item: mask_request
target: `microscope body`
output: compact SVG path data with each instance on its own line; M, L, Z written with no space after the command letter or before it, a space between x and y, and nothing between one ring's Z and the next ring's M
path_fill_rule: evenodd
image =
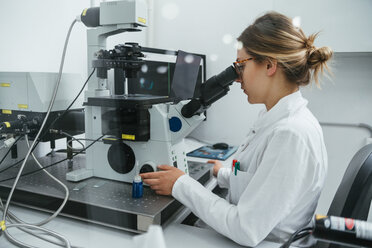
M94 137L100 136L104 133L108 134L102 142L98 142L89 149L86 154L87 160L86 168L73 171L67 174L67 180L74 181L79 181L92 176L114 180L128 182L132 182L134 177L139 173L152 172L157 170L157 166L161 164L166 164L174 166L188 174L188 169L184 143L184 138L205 119L204 115L197 115L190 118L184 118L181 113L181 109L189 101L183 101L176 104L172 102L163 102L169 99L159 97L151 100L155 103L148 105L149 98L139 96L127 97L125 98L102 98L109 102L116 102L115 105L119 104L123 107L111 107L95 106L95 101L86 103L92 105L92 115L93 119L90 121ZM107 118L112 112L116 113L122 111L131 113L133 117L129 120L121 121L114 118ZM136 102L135 106L130 106L133 101Z
M86 151L86 168L74 170L66 174L66 179L70 181L79 181L93 176L108 179L126 182L132 182L134 177L140 173L156 171L159 164L173 165L188 174L187 158L185 153L184 138L205 119L203 112L212 103L226 94L229 86L237 77L235 70L231 66L220 74L205 82L201 96L197 96L191 100L181 100L165 96L129 94L125 91L126 78L136 77L143 64L141 48L137 43L128 43L116 46L113 50L106 50L106 37L126 31L139 31L139 26L145 26L147 17L138 1L126 0L127 1L101 3L101 8L92 8L82 12L82 21L89 27L94 27L87 30L88 42L88 75L96 68L96 77L92 77L88 83L88 88L85 94L85 132L88 144L99 137L104 136L103 142L97 142ZM109 69L114 69L114 91L109 90L107 77ZM130 10L136 12L128 19L115 18L121 15L117 9L123 7L122 11Z

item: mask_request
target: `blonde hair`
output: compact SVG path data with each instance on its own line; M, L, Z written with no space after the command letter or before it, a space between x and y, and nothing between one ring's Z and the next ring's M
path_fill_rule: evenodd
M319 87L319 72L323 73L325 68L331 74L326 62L333 56L333 51L328 47L317 48L312 44L319 33L313 34L307 37L302 30L303 29L294 26L291 19L277 12L270 12L258 18L252 25L246 28L238 38L246 52L254 57L256 62L260 63L269 60L276 60L278 64L283 70L288 81L301 85L307 85L312 78Z

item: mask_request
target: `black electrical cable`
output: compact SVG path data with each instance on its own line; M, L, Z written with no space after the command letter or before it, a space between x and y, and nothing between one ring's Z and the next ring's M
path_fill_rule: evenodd
M313 229L312 227L305 227L307 228L300 229L298 230L290 236L290 238L279 248L289 248L292 243L312 233Z
M42 170L46 169L60 163L65 161L69 159L70 158L66 158L61 160L39 169L34 170L30 172L22 174L21 177L27 176L38 172ZM86 147L72 156L73 157L74 157L91 147L94 143L98 142L104 135L101 136L95 140L90 144ZM0 183L11 180L17 178L15 177L11 177L6 179L0 180Z
M71 103L64 111L61 115L57 116L57 118L53 120L53 122L49 125L48 126L45 130L46 130L43 135L42 134L40 139L41 139L45 136L51 126L52 127L56 122L56 121L63 117L72 106L78 98L86 86L89 81L91 77L94 73L96 69L95 67L88 77L83 86L80 90L79 92L75 98Z
M18 161L11 165L6 168L5 168L1 170L0 169L0 174L5 171L15 166L23 161L25 159L20 159L22 160Z
M19 136L11 146L3 157L0 162L0 166L2 163L10 152L13 147L22 137L23 136Z
M49 129L53 124L67 113L67 112L72 106L78 98L82 92L89 81L91 77L94 73L96 68L94 68L90 75L88 77L83 86L77 95L71 103L62 114L57 117L45 130L49 130ZM23 158L22 160L21 160L2 170L0 172L1 173L15 166L24 160ZM41 136L40 138L34 146L32 150L32 153L36 148L38 144L39 144L41 139L48 133L46 132L44 132ZM1 166L1 163L5 158L11 149L10 148L7 154L6 154L0 163ZM13 144L14 145L18 140ZM21 135L20 137L22 137Z

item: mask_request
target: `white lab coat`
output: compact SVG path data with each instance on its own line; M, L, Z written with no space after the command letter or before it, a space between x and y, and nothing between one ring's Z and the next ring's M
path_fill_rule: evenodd
M314 213L325 179L327 168L327 156L321 128L318 122L306 106L308 101L302 97L300 90L283 98L269 111L264 111L260 113L259 117L235 156L241 164L241 172L232 173L230 168L221 168L217 176L217 180L220 187L229 188L229 194L226 200L221 198L211 192L187 175L181 176L174 184L172 194L176 199L189 208L196 215L215 230L242 245L255 246L264 239L277 242L284 242L296 230L309 224Z

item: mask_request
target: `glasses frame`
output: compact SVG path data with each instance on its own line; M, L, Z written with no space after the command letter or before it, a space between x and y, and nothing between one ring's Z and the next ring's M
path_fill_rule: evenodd
M250 58L249 58L241 60L235 60L237 61L233 62L233 65L236 71L239 75L241 77L244 70L245 64L246 62L255 59L252 57Z

